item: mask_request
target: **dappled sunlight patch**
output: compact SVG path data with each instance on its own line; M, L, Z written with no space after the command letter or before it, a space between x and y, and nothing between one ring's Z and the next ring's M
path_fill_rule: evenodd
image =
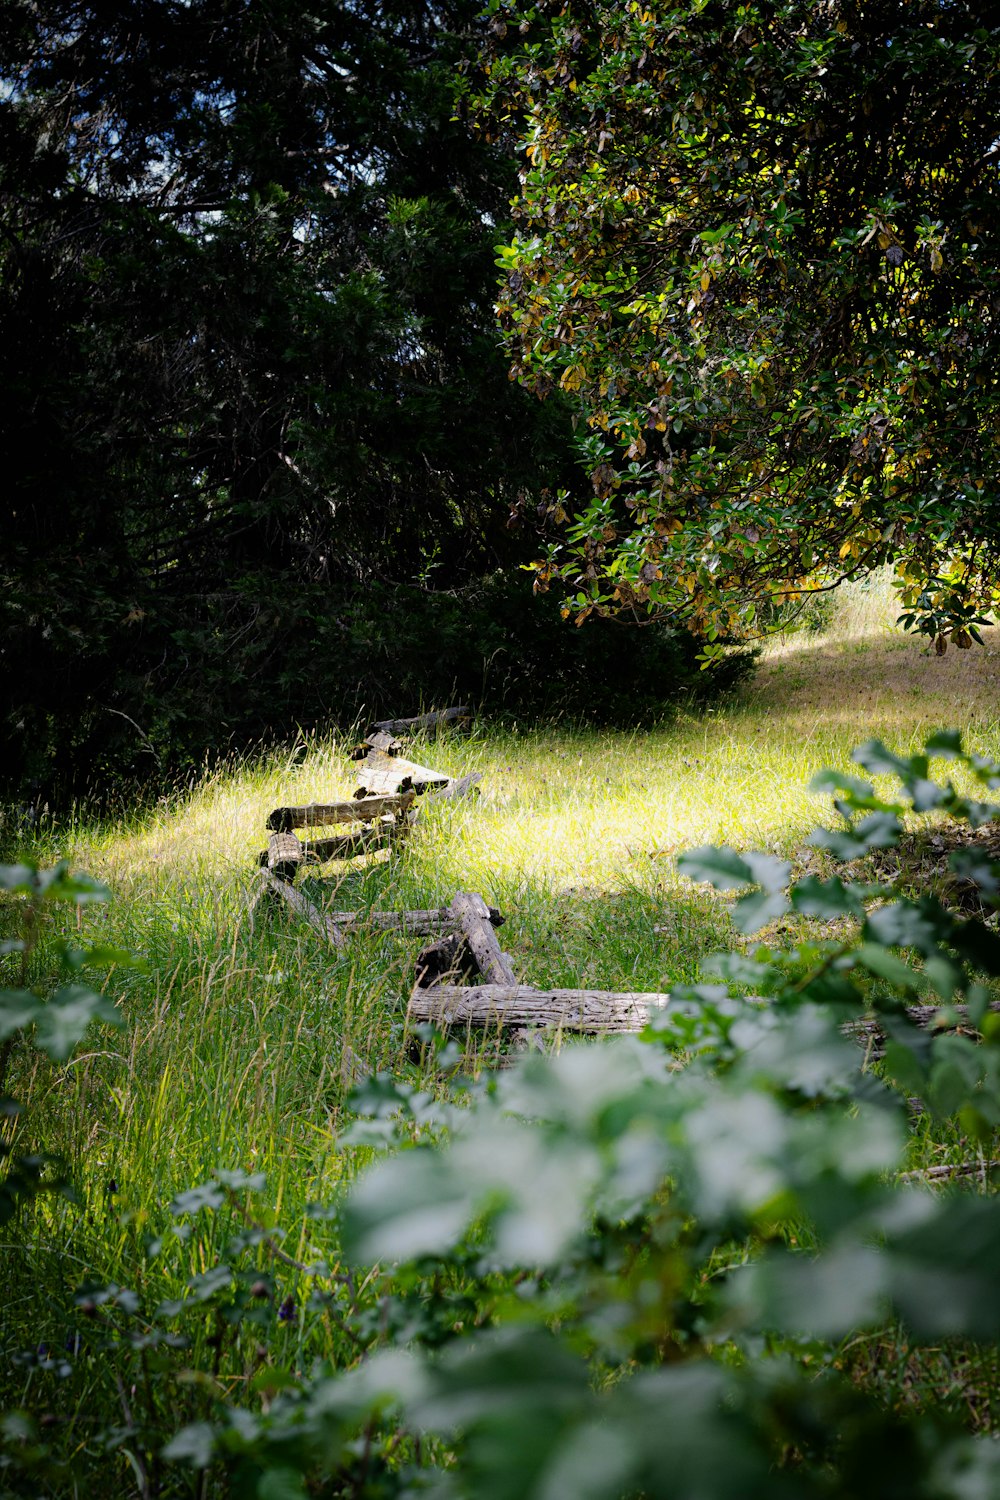
M703 714L685 711L642 732L591 731L575 726L489 726L414 747L416 758L447 773L483 772L479 797L423 810L411 838L388 861L325 867L309 874L308 893L321 907L398 909L446 904L459 890L478 891L508 918L498 936L519 977L533 985L664 991L695 980L706 953L741 946L725 895L680 878L675 863L682 851L710 843L767 851L810 869L804 836L829 811L806 787L822 766L847 767L852 746L878 734L899 752L916 748L929 724L955 723L979 749L996 755L999 735L992 634L985 650L927 657L919 642L884 635L816 641L797 653L769 658L739 698ZM117 827L78 827L66 854L110 883L115 900L105 912L81 920L150 959L149 976L111 974L110 985L128 1018L128 1043L80 1060L51 1102L66 1140L88 1140L109 1171L129 1180L121 1204L141 1208L213 1169L222 1158L291 1185L301 1175L336 1180L333 1139L345 1116L344 1048L375 1069L398 1069L404 1052L405 1009L421 941L359 931L340 952L326 946L290 912L246 913L267 814L276 805L350 795L353 773L343 739L330 737L232 769ZM465 1042L465 1065L473 1070L498 1056L499 1032ZM795 939L801 917L780 917L767 941Z

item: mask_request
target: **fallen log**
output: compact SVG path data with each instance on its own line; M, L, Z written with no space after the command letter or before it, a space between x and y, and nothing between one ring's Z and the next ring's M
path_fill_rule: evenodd
M501 950L490 920L490 911L482 897L474 893L457 893L450 906L457 928L464 936L481 973L490 984L516 986L517 981L509 957Z
M385 847L409 831L405 825L398 824L393 820L380 820L373 825L365 827L354 833L344 834L321 840L303 841L300 845L303 856L303 863L314 866L324 864L335 859L351 858ZM262 851L258 859L260 866L270 866L268 851ZM274 837L295 837L292 835L278 835Z
M465 985L475 980L480 971L465 934L461 932L450 931L422 950L416 960L416 988L426 989L447 982L457 985Z
M404 836L409 830L408 825L392 819L381 819L355 833L334 836L327 839L304 842L303 849L309 863L322 864L338 858L352 857L382 847Z
M984 1183L989 1175L1000 1168L1000 1160L984 1160L980 1162L968 1162L930 1166L901 1173L897 1180L903 1182L928 1181L944 1181L965 1177L981 1177Z
M528 986L485 984L474 986L442 985L428 989L413 988L406 1015L410 1023L430 1022L441 1027L466 1026L487 1028L492 1026L539 1027L598 1033L640 1032L654 1013L669 1004L670 996L659 992L609 992L561 989L538 990Z
M288 882L274 876L270 870L264 869L260 875L267 888L289 905L293 911L337 948L343 947L345 940L344 933L332 920L313 905L303 893Z
M482 780L482 772L471 772L461 778L452 780L440 789L427 792L422 800L425 805L439 801L458 801L471 794L475 791L478 796L477 784Z
M347 1088L352 1087L358 1080L373 1077L373 1070L355 1051L348 1043L340 1043L339 1068L341 1083Z
M423 935L444 930L454 930L456 920L449 906L429 909L413 909L394 912L369 910L337 911L329 913L330 918L338 925L346 927L369 927L376 930L393 930L400 929L412 935ZM488 911L491 925L496 928L504 924L505 919L498 909L490 907Z
M302 844L293 833L275 833L270 836L267 850L262 852L261 861L278 878L287 881L293 881L305 858Z
M403 742L392 735L382 731L373 731L359 744L352 749L349 753L351 760L364 760L372 750L380 751L390 756L396 755L403 749Z
M357 930L385 931L398 931L411 936L422 936L451 931L455 929L455 918L449 907L392 911L350 909L327 911L326 918L346 934ZM489 907L491 926L496 927L503 925L505 919L498 909ZM261 884L248 909L251 913L268 887ZM266 850L259 856L261 867L266 867ZM351 837L363 838L364 834Z
M471 712L467 705L459 705L409 718L401 718L378 721L372 726L374 731L381 731L391 735L404 734L417 730L428 728L434 728L446 723L455 723L469 719Z
M449 779L447 775L427 768L398 756L392 756L380 750L374 750L358 763L358 783L353 797L361 799L413 791L419 795L429 788L447 786Z
M964 1004L951 1005L914 1005L905 1007L904 1014L909 1021L922 1029L931 1028L943 1013L953 1012L957 1019L942 1024L939 1029L942 1033L959 1031L966 1034L973 1033L975 1029L968 1020L968 1010ZM863 1016L846 1021L841 1028L843 1032L858 1041L865 1048L868 1059L872 1061L880 1060L884 1054L886 1028L879 1017ZM989 1008L992 1012L1000 1011L1000 1002L992 1001Z
M271 812L267 820L267 829L279 832L290 832L296 828L322 827L333 824L355 822L370 822L387 814L402 815L413 806L416 794L410 790L400 795L378 796L329 804L311 804L306 806L277 808Z

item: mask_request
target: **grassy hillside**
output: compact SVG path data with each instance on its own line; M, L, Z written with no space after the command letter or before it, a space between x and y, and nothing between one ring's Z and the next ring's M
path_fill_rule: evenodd
M61 1347L73 1336L73 1290L83 1280L122 1281L158 1298L210 1263L219 1227L174 1235L170 1200L220 1167L267 1172L269 1213L286 1228L293 1259L306 1245L336 1258L336 1230L308 1216L307 1204L327 1197L367 1153L338 1149L353 1052L369 1064L436 1088L441 1078L408 1055L402 1020L420 940L360 933L337 953L285 912L247 911L266 815L273 806L350 795L349 741L331 738L300 743L284 754L220 771L141 817L95 827L83 812L73 826L41 826L28 851L44 860L62 854L108 883L114 900L81 916L81 929L144 956L147 973L113 972L108 988L126 1012L124 1030L101 1032L63 1069L25 1053L10 1086L28 1105L18 1129L23 1144L38 1140L69 1158L81 1203L52 1202L35 1216L34 1242L23 1253L4 1246L5 1279L12 1292L2 1338L8 1353L29 1346ZM1000 706L993 635L984 649L935 657L887 626L885 598L869 590L845 600L827 635L799 635L770 647L753 682L733 701L706 713L680 713L631 735L568 726L492 728L489 723L415 747L416 758L454 774L482 771L480 799L427 811L404 851L307 882L312 897L333 907L423 907L447 902L457 890L478 891L508 917L500 939L526 983L613 989L664 989L695 976L705 953L736 942L720 897L679 879L674 854L707 841L810 859L803 836L829 810L806 791L811 774L825 765L844 766L855 743L877 735L899 751L917 748L932 727L960 727L969 743L1000 759ZM343 1331L319 1313L282 1329L291 1357L346 1357ZM81 1362L60 1397L85 1450L89 1403L103 1402L99 1362ZM33 1400L51 1376L31 1371L14 1375L9 1399ZM495 1060L499 1039L488 1037L466 1063ZM162 1240L137 1273L142 1243L152 1235ZM7 829L9 855L26 841Z
M734 940L721 901L676 876L674 854L707 841L795 855L806 833L829 809L808 792L809 779L821 766L846 766L852 746L875 735L900 751L914 749L932 727L958 726L976 748L1000 756L1000 695L996 680L996 644L939 658L888 627L885 597L860 592L844 601L829 635L798 635L771 648L752 683L734 702L706 713L684 714L632 734L563 726L473 730L417 746L417 757L451 774L482 771L481 798L428 812L401 856L329 868L308 889L331 907L422 907L447 902L458 889L478 891L508 917L501 938L525 983L656 990L695 976L704 953ZM111 979L130 1023L124 1037L107 1038L32 1097L86 1172L105 1160L125 1202L160 1200L221 1163L254 1163L296 1183L328 1170L342 1091L339 1060L342 1041L377 1068L391 1068L400 1057L402 1012L421 940L361 935L342 953L331 952L294 917L246 915L267 813L275 805L348 796L352 789L349 739L310 740L266 761L223 770L131 823L44 829L33 850L42 859L58 853L108 882L114 901L92 917L106 938L147 958L150 973Z

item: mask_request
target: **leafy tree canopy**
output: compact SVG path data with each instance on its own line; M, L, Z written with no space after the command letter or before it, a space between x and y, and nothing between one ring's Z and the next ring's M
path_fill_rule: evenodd
M506 277L500 307L519 380L541 395L557 389L573 393L586 420L585 452L593 494L560 500L555 519L568 523L539 569L540 586L559 580L575 617L624 610L684 617L712 642L773 601L893 560L909 624L966 647L981 611L997 602L1000 531L997 352L1000 299L1000 146L995 106L1000 72L1000 16L987 0L495 0L484 97L492 132L524 147L515 239L500 252Z

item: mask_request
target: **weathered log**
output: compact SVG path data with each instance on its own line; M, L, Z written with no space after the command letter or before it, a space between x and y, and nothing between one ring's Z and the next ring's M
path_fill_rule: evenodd
M296 836L290 833L276 833L271 835L263 859L268 869L281 880L293 881L304 860L304 854L302 845Z
M407 824L400 824L393 820L380 819L375 823L362 829L358 833L338 835L328 839L306 842L303 846L308 862L322 864L338 858L347 858L380 848L404 836L409 831Z
M546 1043L546 1037L544 1033L530 1028L517 1028L512 1033L510 1039L511 1049L515 1056L535 1052L546 1053L550 1050Z
M343 947L345 940L344 933L333 921L312 904L303 893L288 882L275 877L269 869L262 870L262 881L266 883L269 889L289 905L298 915L336 947Z
M450 905L458 928L465 936L481 972L489 983L497 985L516 985L516 977L509 959L501 950L490 921L490 911L482 897L474 893L458 893Z
M403 734L416 730L428 728L435 728L445 723L454 723L466 720L472 715L468 706L460 705L408 718L401 718L378 721L372 726L374 731L381 731L392 735Z
M305 863L309 865L320 865L336 859L353 858L387 846L408 832L407 826L398 824L393 819L381 819L375 824L365 827L354 833L338 835L327 839L301 842L301 847ZM269 864L268 851L262 851L258 861L263 867ZM276 837L294 837L290 835L280 835Z
M371 1077L374 1070L346 1043L341 1043L340 1050L340 1075L342 1084L348 1089L358 1080Z
M422 935L455 929L455 918L449 906L429 909L413 909L396 912L368 910L335 911L328 914L340 926L347 928L356 927L378 930L402 930L412 935ZM503 925L505 918L497 909L490 907L489 912L490 922L495 928Z
M269 884L259 878L253 885L246 899L244 911L251 932L253 931L257 914L263 903L272 901ZM262 851L261 864L266 864L266 851Z
M877 1062L884 1054L885 1028L878 1017L856 1017L844 1023L841 1029L847 1035L854 1037L865 1048L868 1059ZM920 1028L931 1027L944 1009L956 1012L957 1024L945 1027L941 1031L973 1030L968 1020L968 1011L966 1005L960 1004L954 1006L922 1005L907 1006L904 1013L910 1021ZM989 1007L991 1011L1000 1011L1000 1002L992 1001Z
M444 981L461 985L470 983L479 974L479 968L465 933L452 931L424 948L417 957L415 987L423 989L438 985Z
M471 772L461 778L449 781L445 786L437 790L427 792L423 799L424 805L440 801L458 801L474 792L479 795L477 785L482 779L482 772Z
M375 750L358 763L358 783L354 794L355 798L366 798L412 791L419 794L431 787L442 787L448 784L449 776L396 756L391 756L381 751Z
M350 822L370 822L387 814L401 815L413 806L416 794L410 790L400 795L378 796L330 804L314 804L298 807L284 807L273 810L267 820L267 829L279 832L289 832L296 828L310 828Z
M937 1165L905 1172L900 1174L897 1180L905 1182L912 1181L944 1181L965 1177L981 1177L984 1181L1000 1167L1000 1160L984 1160L982 1161Z
M611 992L559 989L540 990L526 986L485 984L474 986L440 985L430 989L413 989L406 1014L411 1023L428 1021L442 1027L457 1026L488 1027L494 1026L539 1027L598 1033L641 1032L651 1016L669 1004L670 996L656 992Z
M355 760L363 760L373 750L382 752L390 756L397 755L404 748L403 742L392 735L381 731L373 731L359 744L350 751L350 759Z

